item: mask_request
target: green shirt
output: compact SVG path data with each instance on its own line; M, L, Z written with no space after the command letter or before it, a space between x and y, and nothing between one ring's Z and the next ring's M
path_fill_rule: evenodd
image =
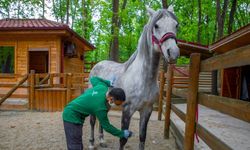
M65 106L62 116L64 121L77 124L83 124L85 119L88 115L95 115L98 119L100 123L104 130L115 136L117 136L121 138L124 137L124 133L110 124L107 114L108 113L108 109L106 105L106 93L108 90L109 85L110 87L110 81L102 79L98 77L91 77L90 81L93 87L89 89L88 89L81 95L73 100Z

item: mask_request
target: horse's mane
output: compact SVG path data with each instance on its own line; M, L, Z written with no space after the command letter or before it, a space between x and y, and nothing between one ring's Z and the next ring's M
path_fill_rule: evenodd
M152 49L152 40L151 42L153 28L157 21L165 14L170 15L170 17L171 17L177 21L177 19L175 15L171 12L165 9L160 9L162 10L158 10L154 16L149 21L144 27L142 34L139 41L137 49L131 56L124 64L125 65L125 69L126 71L131 64L132 64L136 57L139 51L144 50L146 54L147 53L150 53L150 51L145 51L151 49Z

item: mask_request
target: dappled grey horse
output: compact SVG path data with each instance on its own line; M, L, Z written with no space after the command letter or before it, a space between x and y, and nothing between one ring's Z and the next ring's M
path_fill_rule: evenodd
M158 72L160 58L161 54L163 55L165 60L169 63L174 63L179 55L179 49L176 42L176 32L178 23L176 18L173 12L173 7L170 6L167 10L163 9L157 11L147 8L148 13L150 18L148 22L144 28L138 44L137 49L131 57L124 63L119 63L111 61L102 61L95 65L91 71L90 76L99 76L105 79L109 80L115 77L114 87L118 87L123 88L126 94L126 101L123 107L121 123L122 129L128 129L130 122L131 118L135 111L139 111L140 115L139 133L140 141L139 145L139 149L144 149L144 146L146 138L147 125L153 109L153 103L155 102L158 92L157 76ZM90 120L92 133L90 139L90 148L94 148L94 128L95 118L93 115ZM127 141L128 140L124 138L120 138L120 149L123 149ZM100 136L99 136L101 144L103 144L103 132L104 131L100 130Z

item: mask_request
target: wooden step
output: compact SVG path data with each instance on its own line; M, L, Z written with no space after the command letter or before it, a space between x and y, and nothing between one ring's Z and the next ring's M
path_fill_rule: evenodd
M28 110L28 99L22 98L8 98L7 100L3 102L0 106L0 110Z

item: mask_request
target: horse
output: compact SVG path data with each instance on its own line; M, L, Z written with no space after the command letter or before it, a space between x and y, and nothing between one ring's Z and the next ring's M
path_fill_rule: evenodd
M89 77L94 76L98 76L103 78L109 80L115 77L114 87L119 87L125 90L126 96L126 100L123 106L121 122L121 128L124 130L129 128L131 118L135 111L139 111L140 116L139 131L139 137L140 141L138 149L143 150L144 148L146 137L147 125L153 109L153 105L156 99L159 89L157 81L157 77L160 61L160 56L163 55L163 57L167 63L175 63L180 53L179 49L177 45L176 36L178 22L172 6L167 9L162 9L155 11L150 8L146 8L150 19L144 27L143 31L140 37L137 49L125 63L120 63L108 60L101 61L94 66L91 71ZM94 148L94 132L95 116L91 116L90 120L91 128L90 147ZM120 142L120 150L124 149L127 139L121 137ZM99 137L101 146L103 143L103 131L101 128Z

